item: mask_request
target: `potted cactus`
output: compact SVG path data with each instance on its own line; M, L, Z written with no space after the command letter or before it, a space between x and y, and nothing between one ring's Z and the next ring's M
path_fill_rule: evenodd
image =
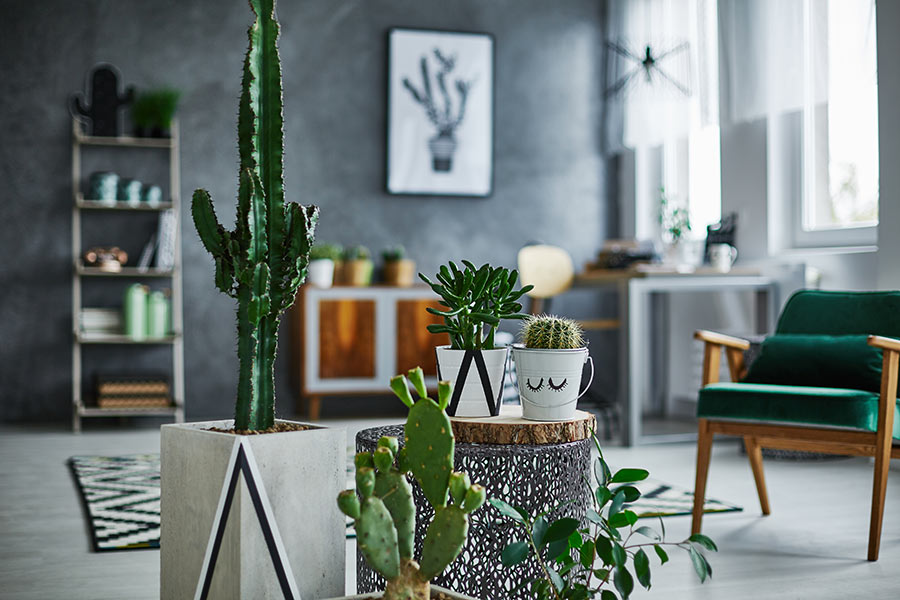
M416 263L413 260L406 258L406 253L403 245L396 245L382 251L382 256L384 263L384 282L386 285L402 287L409 287L413 285L415 278Z
M308 282L316 286L323 288L329 288L333 285L334 279L336 262L340 260L342 255L342 249L340 245L327 243L317 243L312 246L310 252L308 270Z
M249 30L249 48L245 57L238 118L240 165L236 228L228 232L218 223L209 193L199 189L193 195L192 214L201 242L215 259L215 286L237 301L238 356L240 364L234 420L163 425L161 439L161 598L329 597L344 593L345 525L330 500L342 487L345 477L346 431L275 419L274 369L279 321L305 277L318 209L285 202L283 183L283 143L281 75L274 0L250 0L255 19Z
M409 370L409 381L403 374L393 377L390 383L391 389L409 409L402 449L396 437L381 437L374 453L359 453L356 457L356 490L345 490L336 497L340 510L354 521L359 549L370 566L383 576L387 583L383 596L384 600L428 600L431 596L430 580L441 573L461 553L468 531L468 515L482 507L487 494L481 485L471 483L467 474L454 471L454 438L450 421L445 411L451 399L451 384L445 380L438 383L438 402L428 398L422 368ZM408 474L415 478L436 513L427 529L420 560L416 561L414 555L416 511ZM414 402L409 389L411 381L420 398Z
M352 286L367 286L371 284L374 266L369 249L366 246L360 245L346 247L344 251L341 272L342 277L341 283Z
M136 137L170 137L172 124L180 96L180 92L169 87L143 92L139 92L131 108L131 114Z
M486 264L477 269L472 262L464 260L462 270L453 262L441 267L436 275L437 283L420 273L420 278L440 296L444 309L426 308L428 312L443 317L445 323L428 325L427 329L432 333L449 333L451 345L436 347L438 378L454 382L454 393L448 407L448 414L461 417L480 417L499 415L505 371L509 353L509 347L495 347L494 340L496 330L502 319L521 319L528 316L520 313L522 307L518 300L534 286L529 285L515 291L518 275L517 271Z
M523 343L514 345L512 352L516 370L517 381L525 419L547 421L562 421L574 418L578 399L586 392L593 378L593 363L588 352L581 328L576 321L551 315L527 317L522 327L521 336ZM584 390L579 392L584 364L590 361L591 368L590 380Z

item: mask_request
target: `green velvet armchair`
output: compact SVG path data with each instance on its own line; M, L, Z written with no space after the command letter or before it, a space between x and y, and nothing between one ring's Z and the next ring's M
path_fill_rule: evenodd
M702 383L698 404L699 429L692 533L700 532L712 440L716 433L743 437L764 516L770 513L762 463L762 447L875 457L868 553L868 561L878 559L886 488L890 458L900 458L900 411L896 402L900 353L900 292L830 292L805 290L795 293L785 305L774 334L763 342L761 353L751 365L744 365L744 351L751 347L748 341L707 331L696 331L695 338L705 342ZM722 349L727 361L732 382L718 382Z

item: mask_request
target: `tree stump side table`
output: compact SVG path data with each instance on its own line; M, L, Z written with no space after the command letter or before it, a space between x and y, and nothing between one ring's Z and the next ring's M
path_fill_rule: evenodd
M479 483L486 488L488 498L495 497L535 514L552 509L548 521L563 517L582 518L590 504L590 490L584 482L590 468L591 446L590 432L596 427L593 415L579 410L575 420L557 423L526 421L521 418L521 407L505 407L497 418L451 418L456 439L455 470L468 473L473 483ZM488 503L471 515L467 541L460 555L433 583L482 600L505 600L510 598L509 591L539 574L538 565L531 559L511 568L503 567L500 557L503 547L522 538L522 530ZM420 557L426 528L435 513L413 480L413 491L417 512L415 554ZM356 437L356 452L373 451L379 438L385 435L397 437L402 446L403 425L363 429ZM384 589L384 582L357 550L357 592L366 593ZM517 597L525 597L528 593L522 590Z

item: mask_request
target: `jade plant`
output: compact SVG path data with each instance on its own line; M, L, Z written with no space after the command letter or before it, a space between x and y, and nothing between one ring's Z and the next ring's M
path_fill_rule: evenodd
M660 517L660 531L646 525L637 525L638 515L628 505L640 498L641 493L634 483L646 479L650 474L645 469L625 468L612 472L605 460L598 439L593 435L598 454L592 467L596 485L591 496L594 505L580 518L564 517L551 521L547 518L554 510L536 515L493 497L489 501L499 512L513 521L521 537L504 548L501 554L502 565L509 567L521 563L530 557L537 566L539 575L523 584L536 600L586 600L596 598L603 600L626 600L634 591L635 581L648 590L651 586L650 554L655 554L662 565L669 560L667 549L676 548L687 551L698 578L704 583L713 573L703 550L718 551L713 540L702 534L694 534L679 542L665 542L665 528Z
M583 348L585 344L582 328L575 320L549 315L540 315L527 318L524 323L521 334L525 347L535 349L572 349Z
M404 444L402 449L396 437L382 436L373 453L356 454L356 490L345 490L338 495L338 505L342 512L354 520L358 546L368 564L386 579L385 600L428 600L430 596L430 580L441 573L459 554L465 542L468 530L468 516L483 505L486 495L483 486L471 483L467 474L454 471L454 438L450 422L445 412L451 396L451 384L445 381L438 383L438 402L428 398L422 368L409 370L409 380L400 374L390 380L391 389L410 410L404 429ZM413 559L416 510L408 475L412 474L435 512L434 518L427 528L420 561ZM411 381L420 398L414 402L409 389Z
M427 329L432 333L449 333L452 348L456 350L472 350L493 349L495 332L502 319L524 319L528 315L520 313L522 306L519 299L534 287L530 285L514 290L518 277L518 271L484 264L478 269L470 261L462 260L462 270L452 261L441 267L436 275L436 283L420 272L419 277L441 297L440 302L446 309L426 308L429 313L442 317L445 323L428 325Z
M296 292L306 277L310 251L319 208L285 201L283 174L283 109L281 68L277 45L279 26L275 17L275 0L250 0L256 18L249 30L249 48L245 56L238 116L239 178L236 227L229 232L218 222L209 192L200 188L193 193L192 216L202 243L215 259L215 284L219 290L237 300L238 352L240 368L235 415L235 430L265 430L273 427L275 402L274 375L278 327L282 313L293 303Z

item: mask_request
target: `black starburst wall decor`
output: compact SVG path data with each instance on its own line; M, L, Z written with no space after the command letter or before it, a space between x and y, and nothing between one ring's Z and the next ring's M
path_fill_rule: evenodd
M681 82L667 67L672 63L672 59L689 51L690 45L686 40L666 49L660 50L648 44L644 45L643 51L632 51L625 42L607 41L607 47L609 52L613 53L613 60L620 62L622 66L614 71L616 75L622 73L605 91L605 97L609 98L620 93L625 93L638 82L642 80L649 86L674 89L685 96L691 96L690 81Z

